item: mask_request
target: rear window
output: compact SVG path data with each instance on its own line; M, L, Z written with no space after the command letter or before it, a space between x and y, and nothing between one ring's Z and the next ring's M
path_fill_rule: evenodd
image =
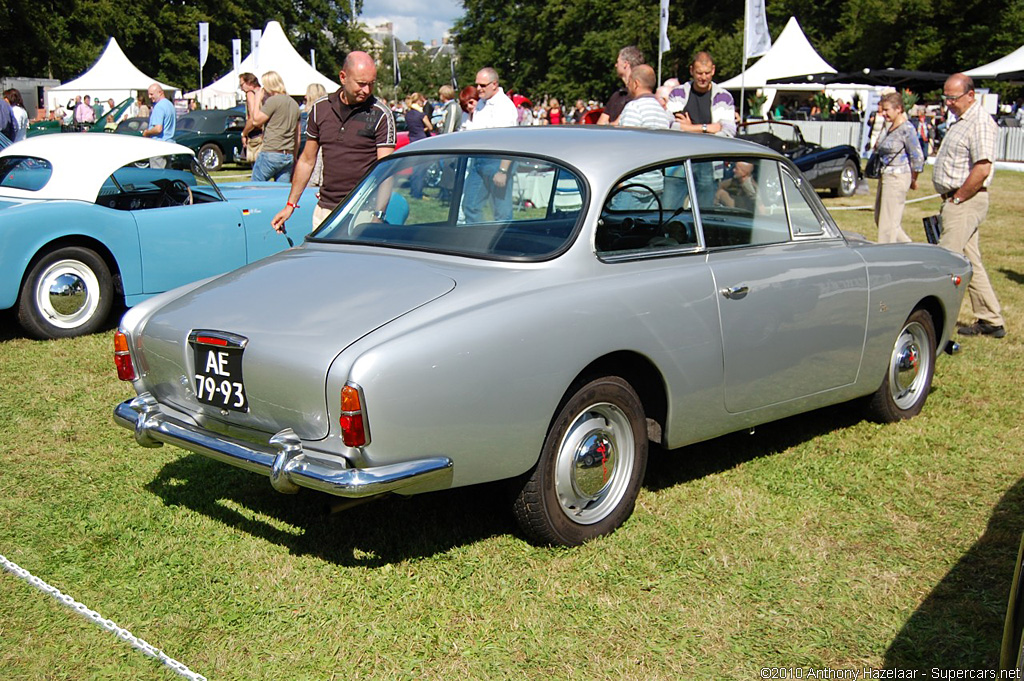
M7 156L0 158L0 187L30 191L37 191L43 188L49 180L52 174L52 167L49 162L39 158L23 156Z
M575 236L585 202L585 183L575 172L552 161L509 155L444 154L390 157L379 163L343 204L310 237L315 240L426 250L492 259L531 260L549 258L565 249Z

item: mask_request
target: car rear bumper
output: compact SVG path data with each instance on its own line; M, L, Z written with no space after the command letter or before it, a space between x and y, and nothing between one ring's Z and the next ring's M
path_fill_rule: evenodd
M263 446L217 434L163 413L155 399L148 392L116 406L113 415L117 424L134 431L137 443L145 447L157 447L167 443L243 469L269 476L273 487L282 493L296 493L301 486L341 497L357 499L388 493L413 494L450 487L453 475L453 463L448 457L433 457L368 468L351 468L334 460L318 457L304 451L301 440L290 428L276 434Z

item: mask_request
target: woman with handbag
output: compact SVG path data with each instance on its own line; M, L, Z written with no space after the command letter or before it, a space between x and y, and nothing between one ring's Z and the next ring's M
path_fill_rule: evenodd
M880 111L887 125L875 148L881 164L874 214L879 243L908 242L912 241L903 229L901 223L908 190L917 189L917 177L923 169L925 159L914 128L904 111L902 97L898 92L883 95L880 104Z

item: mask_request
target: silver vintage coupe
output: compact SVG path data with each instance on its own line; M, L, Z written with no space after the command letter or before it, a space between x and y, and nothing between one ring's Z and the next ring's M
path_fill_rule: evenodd
M878 245L842 233L791 162L765 147L742 141L673 132L558 126L449 134L418 142L382 161L335 212L298 247L224 275L162 294L127 311L114 340L119 377L132 382L139 396L115 407L115 420L147 448L169 443L266 476L280 493L307 487L354 500L391 493L407 495L503 479L516 481L515 515L529 539L572 546L613 531L630 516L644 477L650 439L671 449L835 403L863 398L870 417L886 422L913 417L926 402L939 350L947 347L971 272L966 259L928 244ZM436 188L422 189L421 178L440 175Z

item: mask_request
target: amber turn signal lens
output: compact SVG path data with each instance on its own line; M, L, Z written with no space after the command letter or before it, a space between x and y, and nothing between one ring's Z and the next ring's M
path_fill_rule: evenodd
M358 390L351 385L347 385L342 389L341 396L341 408L343 412L353 412L362 410Z

